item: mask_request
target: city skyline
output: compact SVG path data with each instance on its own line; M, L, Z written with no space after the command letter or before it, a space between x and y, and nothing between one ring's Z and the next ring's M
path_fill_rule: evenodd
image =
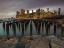
M16 12L16 18L19 19L37 19L50 18L54 18L62 16L61 12L61 8L58 8L58 11L54 10L55 11L51 12L48 7L46 12L44 9L39 9L41 8L35 10L37 11L35 12L32 10L31 14L28 9L27 12L28 13L24 13L26 12L24 9L20 9L22 10Z
M63 1L64 2L63 0L1 0L0 3L0 18L4 17L2 18L9 17L16 17L16 11L21 10L19 9L23 9L27 10L25 11L30 10L31 13L31 10L34 10L34 13L36 9L40 8L46 10L48 8L50 8L51 11L56 10L59 8L63 9L61 10L61 14L64 14L64 10L63 7L64 9L63 3L64 5Z

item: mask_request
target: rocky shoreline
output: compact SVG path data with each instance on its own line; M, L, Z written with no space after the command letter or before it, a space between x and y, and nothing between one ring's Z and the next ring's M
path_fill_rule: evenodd
M23 36L20 40L16 37L9 39L8 39L5 37L0 37L0 48L64 48L64 38L60 38L56 36L52 35L53 36L47 36L43 37L40 35L35 35L31 36Z

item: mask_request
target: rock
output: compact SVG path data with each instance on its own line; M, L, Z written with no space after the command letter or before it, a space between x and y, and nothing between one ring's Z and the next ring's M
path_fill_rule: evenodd
M0 44L0 48L24 48L24 45L22 43L16 42L1 42Z
M15 46L13 42L1 42L0 44L0 48L15 48Z
M6 37L0 37L0 42L4 42L8 40Z
M49 40L50 38L52 41L51 40L52 48L64 48L64 42L56 36L52 35L54 36L46 36L45 38Z
M64 38L61 38L62 41L64 41Z
M12 38L6 41L14 42L18 42L20 40L16 37Z
M15 48L25 48L23 44L19 42L15 44Z
M47 40L44 38L38 38L33 40L24 46L26 47L24 48L49 48L48 40Z
M33 39L42 38L42 36L40 35L33 35L32 37Z
M25 36L22 38L21 38L20 42L22 42L25 46L25 48L49 48L48 40L47 40L43 37L39 35L35 35L33 36Z
M32 36L25 36L20 39L20 42L18 42L18 38L16 37L12 38L8 40L6 40L8 39L4 37L0 37L0 41L3 41L1 42L0 43L0 48L64 48L64 38L57 38L59 37L52 35L54 36L47 36L43 37L39 35L34 35Z
M41 38L42 38L41 35L34 35L32 36L25 36L20 39L20 43L21 41L25 46L26 44L27 43L34 39Z
M25 45L32 40L29 38L33 38L30 36L25 36L21 38L20 41L22 43Z

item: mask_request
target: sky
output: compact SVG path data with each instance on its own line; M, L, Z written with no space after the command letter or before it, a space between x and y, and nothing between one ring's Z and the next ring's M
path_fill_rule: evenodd
M31 9L32 10L36 11L35 10L40 8L41 9L47 10L46 9L46 8L50 8L50 11L54 12L52 11L54 10L58 11L58 8L61 8L61 14L64 14L64 0L0 0L0 18L5 18L16 17L16 11L20 11L21 9L30 10L31 13Z

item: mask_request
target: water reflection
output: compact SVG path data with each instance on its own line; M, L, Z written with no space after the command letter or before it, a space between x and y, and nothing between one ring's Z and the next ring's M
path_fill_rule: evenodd
M16 37L16 26L14 22L12 25L12 28L14 33L14 37Z
M34 25L36 28L37 31L37 26L38 26L36 21L32 21L34 22Z
M26 21L25 24L25 31L27 29L29 22L30 21Z
M45 29L44 27L45 31L47 37L48 35L48 26L47 22L43 23L45 24Z
M3 22L3 28L5 32L5 22Z
M54 35L56 35L56 24L53 23L54 29Z
M20 23L18 23L19 25L18 26L20 31Z
M16 26L18 27L18 22L16 22Z
M38 23L37 29L38 33L38 35L40 35L40 31L41 23Z
M9 38L9 25L10 24L6 23L6 28L7 34L7 38Z
M22 23L22 36L24 36L24 23Z
M64 28L62 26L61 30L62 28L61 32L61 36L64 36Z
M30 20L30 36L32 36L32 20Z
M41 27L42 25L42 30L43 32L44 23L43 21Z

